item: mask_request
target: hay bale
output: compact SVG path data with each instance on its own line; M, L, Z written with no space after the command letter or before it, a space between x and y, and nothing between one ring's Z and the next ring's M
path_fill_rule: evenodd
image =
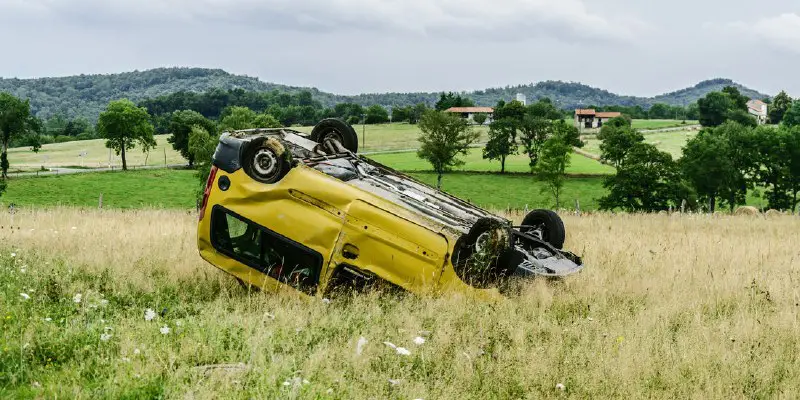
M767 211L766 210L765 215L768 217L775 217L784 215L783 212L773 209L771 209Z
M735 211L735 215L740 216L755 216L760 214L759 210L756 208L752 206L744 206L737 208Z

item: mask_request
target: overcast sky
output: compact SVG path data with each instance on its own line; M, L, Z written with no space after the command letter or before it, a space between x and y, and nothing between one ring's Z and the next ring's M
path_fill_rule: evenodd
M263 81L314 87L341 94L369 92L467 90L551 80L577 81L623 94L650 96L696 84L700 80L723 76L772 95L782 89L800 96L800 4L795 0L673 0L667 1L603 0L76 0L0 0L0 77L36 77L119 72L166 66L195 66L221 68L233 73L260 77Z

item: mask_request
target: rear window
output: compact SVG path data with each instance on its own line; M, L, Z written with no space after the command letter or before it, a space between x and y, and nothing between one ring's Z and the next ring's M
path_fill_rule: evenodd
M244 218L218 205L212 209L211 234L212 244L216 250L283 283L290 285L301 291L310 294L314 294L318 285L322 262L322 256L318 253L277 233Z

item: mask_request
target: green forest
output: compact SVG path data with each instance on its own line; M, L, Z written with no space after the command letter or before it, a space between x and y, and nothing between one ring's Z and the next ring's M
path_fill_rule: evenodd
M345 96L324 92L315 88L296 87L264 82L254 77L231 74L219 69L185 68L161 68L144 71L138 71L114 74L26 79L0 79L0 92L7 92L24 99L30 99L32 113L43 120L57 115L71 120L79 117L95 122L99 114L110 101L122 98L127 98L137 103L150 99L181 93L202 93L212 91L228 92L233 90L251 92L296 95L306 91L320 107L330 108L340 103L351 103L366 107L378 105L388 108L422 105L432 107L440 98L440 92L362 94L353 96ZM724 86L735 86L746 96L760 99L768 96L725 79L715 79L702 82L693 87L650 98L617 95L608 91L573 82L551 81L458 93L477 105L490 106L501 100L512 100L517 93L525 94L530 102L545 98L549 99L560 109L586 108L591 105L635 107L647 109L658 103L674 106L687 106L710 92L721 90Z

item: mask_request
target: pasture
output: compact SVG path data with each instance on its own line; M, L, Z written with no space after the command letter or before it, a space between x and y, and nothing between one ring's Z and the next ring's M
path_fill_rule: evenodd
M8 190L0 199L0 204L14 204L24 207L69 205L83 207L97 207L99 196L103 193L103 207L108 208L147 208L194 209L196 205L196 193L202 185L192 170L145 170L122 172L102 172L33 178L15 178L8 181ZM443 190L482 206L492 208L524 208L526 204L530 206L551 207L553 202L549 195L541 193L541 184L531 175L518 174L498 175L470 173L448 173L443 180ZM565 206L574 207L575 199L580 199L582 209L597 209L596 199L605 193L601 185L601 178L568 178L562 198ZM412 172L412 176L429 184L436 184L436 174L423 172Z
M533 280L518 294L492 304L454 293L434 298L374 294L334 297L330 301L245 292L229 277L198 258L195 241L196 215L182 211L150 210L120 211L56 208L19 211L12 222L8 213L0 214L0 305L0 398L293 398L334 399L676 398L790 398L800 390L798 260L795 238L800 234L800 220L790 217L758 218L699 215L564 215L569 237L565 246L583 255L587 268L580 274L561 281ZM383 342L408 348L410 355L400 355Z

